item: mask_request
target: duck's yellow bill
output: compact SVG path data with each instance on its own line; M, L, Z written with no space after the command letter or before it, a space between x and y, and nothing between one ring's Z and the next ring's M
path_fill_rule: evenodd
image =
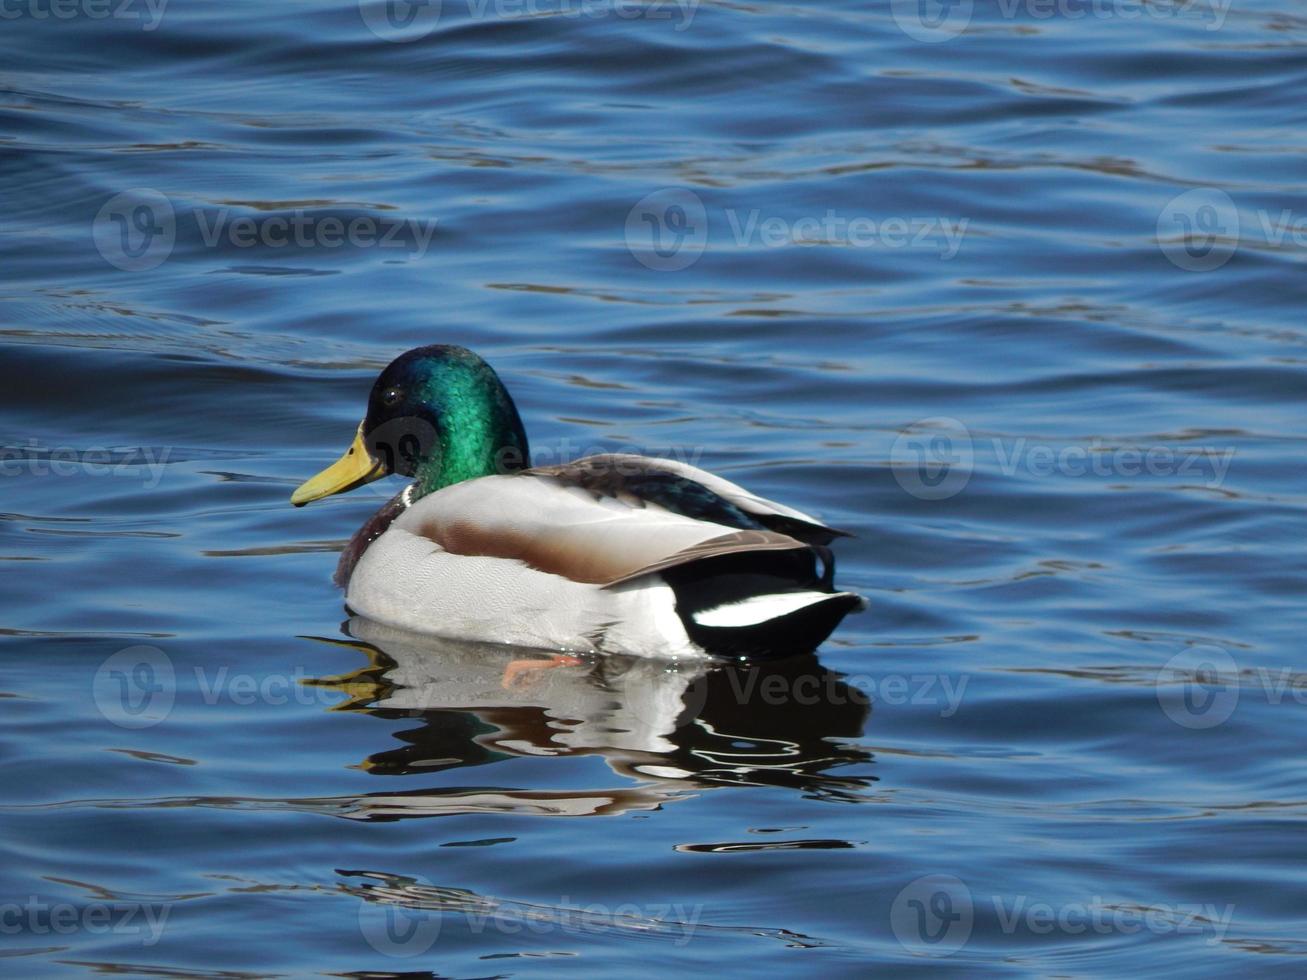
M299 486L291 496L291 503L297 507L327 496L348 491L386 475L383 464L371 456L365 444L361 423L352 444L340 459Z

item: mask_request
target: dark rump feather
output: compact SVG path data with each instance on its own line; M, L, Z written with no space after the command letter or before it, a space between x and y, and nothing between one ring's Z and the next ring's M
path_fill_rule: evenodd
M690 638L712 654L734 658L773 657L811 652L817 648L848 613L864 608L864 601L858 596L833 591L834 564L828 550L819 546L797 551L715 557L662 572L676 597L676 610ZM696 620L695 613L761 595L776 595L801 591L830 593L829 598L755 625L727 627L704 626ZM826 566L819 574L818 556Z

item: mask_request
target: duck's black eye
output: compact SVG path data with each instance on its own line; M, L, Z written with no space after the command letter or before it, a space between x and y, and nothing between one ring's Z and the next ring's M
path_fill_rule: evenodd
M389 387L382 392L381 399L386 406L393 406L401 400L402 396L401 388L396 387Z

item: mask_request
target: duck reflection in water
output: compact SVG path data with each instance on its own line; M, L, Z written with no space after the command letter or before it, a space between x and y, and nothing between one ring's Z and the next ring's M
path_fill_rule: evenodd
M807 655L749 664L681 663L608 655L559 661L542 650L537 658L520 648L452 641L407 633L357 617L344 624L350 644L368 656L370 664L350 674L314 682L346 693L350 699L336 708L394 719L412 718L421 724L396 735L405 745L367 756L361 767L378 775L411 775L482 765L517 756L601 756L614 772L634 781L634 785L594 790L534 790L449 787L336 800L336 815L369 820L477 812L510 812L561 815L612 814L657 807L700 789L725 786L782 786L833 799L866 799L875 777L830 774L833 769L870 764L872 754L849 743L860 737L869 714L869 697ZM551 669L523 668L537 660Z

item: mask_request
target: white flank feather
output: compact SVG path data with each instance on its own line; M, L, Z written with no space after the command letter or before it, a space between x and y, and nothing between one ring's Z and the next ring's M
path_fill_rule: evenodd
M794 592L788 593L760 595L706 609L693 614L693 620L701 626L719 628L743 627L757 625L792 613L813 604L832 597L832 593L814 592Z

